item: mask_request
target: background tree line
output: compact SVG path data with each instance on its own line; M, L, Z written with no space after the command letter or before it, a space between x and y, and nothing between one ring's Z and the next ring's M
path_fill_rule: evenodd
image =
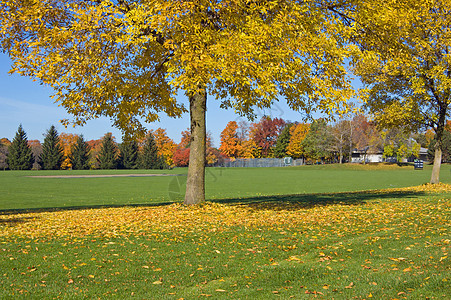
M249 158L274 158L291 157L295 159L304 159L309 163L341 163L351 161L352 151L365 149L367 154L382 153L385 158L392 157L398 162L405 158L418 157L420 148L428 148L428 158L432 161L434 156L435 134L430 130L423 132L412 132L402 128L380 129L375 122L369 121L365 115L357 114L352 117L344 118L330 124L323 119L315 120L311 123L293 122L265 116L255 123L229 121L220 136L220 148L214 148L211 135L207 133L205 165L216 165L226 159ZM102 139L86 141L82 135L58 133L53 125L46 133L43 144L37 140L27 140L25 130L20 126L12 142L5 138L0 140L0 169L13 169L17 170L38 169L161 169L173 167L188 167L189 161L191 136L189 130L182 131L180 143L175 143L167 134L165 129L150 130L143 140L128 139L119 144L109 132ZM448 121L443 138L443 162L451 162L451 121Z
M111 133L107 133L102 139L86 141L82 135L69 134L63 133L59 134L53 125L47 131L42 145L39 140L29 140L21 124L12 142L5 138L0 139L0 169L22 170L39 169L48 170L71 169L77 170L90 169L165 169L172 165L172 158L167 155L168 145L160 145L165 138L169 144L172 140L167 138L165 130L159 129L155 131L150 131L143 140L127 140L120 144L117 143Z
M253 123L230 121L221 134L221 145L219 149L224 156L233 159L239 158L290 157L297 159L302 158L309 162L350 162L354 150L364 151L368 154L382 153L385 158L393 158L398 162L405 158L419 157L420 148L428 148L428 155L431 162L434 157L435 133L431 130L420 132L413 132L407 127L383 128L363 114L357 114L351 117L343 118L330 124L323 119L317 119L310 123L288 122L277 118L273 119L266 116L262 117L259 122ZM449 120L442 142L444 144L442 162L451 162L451 124Z

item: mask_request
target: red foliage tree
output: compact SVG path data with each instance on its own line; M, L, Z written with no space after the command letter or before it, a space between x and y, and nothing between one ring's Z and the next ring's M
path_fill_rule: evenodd
M187 167L189 163L190 148L182 148L178 147L175 151L173 157L173 161L176 167Z
M251 138L260 149L261 147L261 157L270 157L272 153L273 147L275 146L278 136L285 125L285 121L283 119L277 118L272 119L267 116L263 116L259 123L253 123L251 126Z
M191 134L189 130L185 130L180 134L182 135L181 142L178 144L173 156L174 166L181 167L188 166L189 162L189 156L190 150L189 152L191 141ZM218 161L219 155L217 149L213 148L212 143L212 139L209 131L206 136L206 164L211 165Z

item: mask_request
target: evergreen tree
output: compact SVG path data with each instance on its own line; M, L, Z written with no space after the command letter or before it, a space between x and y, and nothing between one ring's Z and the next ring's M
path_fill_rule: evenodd
M287 124L284 128L280 134L277 139L275 148L274 149L274 157L278 158L282 158L288 156L287 153L287 148L290 142L291 133L290 132L290 128L294 125L292 124Z
M31 149L28 144L27 140L27 136L21 125L20 125L14 139L13 139L12 143L9 147L9 151L8 155L7 160L8 165L11 170L29 170L32 168L34 161L34 157Z
M113 169L117 167L117 147L114 141L111 133L107 133L103 138L101 148L97 158L97 160L99 164L99 168L102 169Z
M90 148L86 141L84 141L83 135L79 135L75 144L71 146L71 153L69 156L70 161L72 165L72 169L75 170L82 170L89 169L89 164L90 156L89 154Z
M150 132L146 138L144 144L140 159L140 167L144 169L161 169L165 168L165 163L164 158L158 155L158 149L153 136Z
M59 136L55 126L52 125L48 131L45 137L44 142L42 146L42 153L39 158L39 164L43 170L57 170L61 168L61 165L64 160L63 147L61 146Z
M121 144L119 148L120 148L120 153L119 157L120 167L126 169L136 169L138 166L138 143L134 140L130 140L132 141L127 141Z

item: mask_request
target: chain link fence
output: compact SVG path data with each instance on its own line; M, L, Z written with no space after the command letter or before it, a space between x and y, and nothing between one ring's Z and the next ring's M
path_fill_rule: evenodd
M297 166L304 165L305 163L304 159L295 159L295 160L290 157L283 158L266 158L238 159L232 160L228 159L221 162L214 166L221 167L278 167Z

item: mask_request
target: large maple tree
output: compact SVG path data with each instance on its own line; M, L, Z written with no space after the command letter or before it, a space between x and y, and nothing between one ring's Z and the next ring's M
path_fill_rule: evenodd
M104 0L87 1L75 0L42 0L38 1L0 0L0 45L13 59L12 71L35 78L55 89L56 101L74 116L74 124L83 124L90 119L107 115L127 136L145 129L142 123L159 120L159 111L176 118L188 109L178 102L175 96L182 90L189 99L191 146L185 203L194 204L204 201L205 157L205 114L208 95L221 100L223 108L233 108L238 114L252 116L254 107L269 107L277 99L285 99L292 109L328 113L343 110L343 102L352 95L343 61L349 50L343 32L348 30L330 9L329 1L190 0Z

